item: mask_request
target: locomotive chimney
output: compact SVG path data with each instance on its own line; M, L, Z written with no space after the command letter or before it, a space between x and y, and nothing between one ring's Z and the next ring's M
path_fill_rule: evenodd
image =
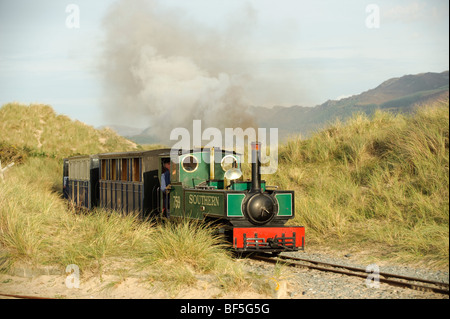
M251 192L261 192L261 178L260 169L261 143L259 142L252 142L251 144L252 158L252 171Z

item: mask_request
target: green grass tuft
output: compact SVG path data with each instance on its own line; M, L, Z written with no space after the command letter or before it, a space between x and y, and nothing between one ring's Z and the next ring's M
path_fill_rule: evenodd
M337 122L306 140L293 139L279 148L279 169L274 176L264 176L270 184L280 185L282 189L292 189L296 191L296 218L292 223L307 226L307 243L314 245L331 246L337 249L371 250L375 256L403 261L422 262L439 267L448 266L449 232L449 112L448 101L428 106L421 106L414 115L395 115L378 111L370 118L362 114L356 114L346 123Z
M65 115L57 115L50 106L46 105L32 104L28 106L16 103L4 104L0 109L0 147L2 142L7 143L25 151L34 156L57 158L62 158L82 154L93 154L110 152L115 151L128 151L138 149L136 144L118 135L110 129L97 130L90 126L78 121L73 121Z

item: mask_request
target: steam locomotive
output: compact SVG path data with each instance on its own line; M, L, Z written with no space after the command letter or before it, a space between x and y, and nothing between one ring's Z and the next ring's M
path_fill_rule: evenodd
M267 185L261 178L260 170L261 144L255 141L251 147L252 157L252 172L251 180L243 181L241 169L241 154L212 147L178 151L174 154L170 149L90 155L73 157L64 159L64 173L63 182L64 196L76 206L86 209L91 209L97 206L126 213L137 212L144 218L185 218L217 223L231 244L233 249L239 252L277 252L303 250L305 233L304 226L285 226L286 222L295 216L294 192ZM161 190L161 178L167 161L170 161L170 184L166 191Z

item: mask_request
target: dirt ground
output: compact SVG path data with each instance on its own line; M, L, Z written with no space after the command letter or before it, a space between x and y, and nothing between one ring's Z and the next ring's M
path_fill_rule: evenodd
M271 264L245 259L238 259L234 260L246 271L256 277L252 288L228 291L222 287L215 274L196 274L194 284L180 287L157 279L150 280L148 274L130 266L131 261L121 260L110 260L104 266L101 273L82 273L76 278L74 268L67 272L59 268L46 267L34 268L28 265L17 266L7 274L0 274L0 298L9 298L1 294L30 296L66 299L253 299L322 299L326 298L353 299L367 298L372 299L425 299L446 298L444 296L384 285L379 289L368 289L365 284L360 278L282 266L277 269ZM354 258L356 254L352 253L350 257L340 259L338 263L344 264ZM329 253L323 256L334 259ZM446 277L448 283L448 273L445 273Z
M247 298L252 299L269 297L250 292L244 292L224 294L221 289L218 288L206 281L199 280L195 286L193 287L170 291L162 289L160 284L151 284L140 278L120 278L116 276L106 275L101 278L97 277L86 278L81 280L78 288L74 287L70 288L66 285L67 276L47 275L43 275L33 278L26 278L17 276L5 275L0 275L0 294L7 294L33 296L53 298L84 299L162 299L173 298L182 299L186 298L193 299L228 298Z
M144 273L127 270L123 271L120 265L112 263L102 274L81 274L75 279L73 269L66 273L56 268L34 268L27 266L17 267L8 274L0 274L0 294L4 294L69 299L199 299L212 299L216 298L237 299L262 299L282 297L282 291L274 291L273 296L256 293L254 290L228 292L221 288L214 275L196 275L197 281L194 285L180 288L176 286L156 281L150 281Z

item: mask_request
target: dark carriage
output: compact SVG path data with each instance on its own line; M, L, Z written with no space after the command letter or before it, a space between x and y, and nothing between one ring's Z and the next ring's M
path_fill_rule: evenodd
M138 212L143 217L159 213L160 209L159 200L160 175L163 158L168 156L170 149L159 149L157 150L115 153L99 154L100 174L99 188L100 192L100 206L105 208L125 212L123 213Z
M99 183L99 161L97 155L88 155L84 156L77 156L65 159L64 158L63 196L71 201L75 207L89 209L98 206L99 193L98 189Z

